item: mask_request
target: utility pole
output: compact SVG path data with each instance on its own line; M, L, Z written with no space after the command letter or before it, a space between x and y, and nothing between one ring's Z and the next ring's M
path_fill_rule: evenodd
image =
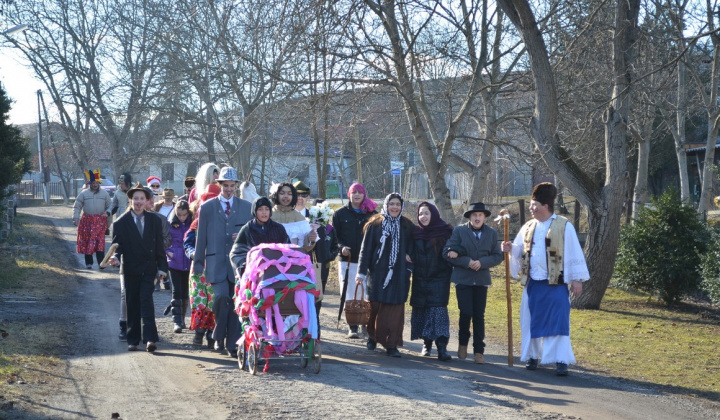
M37 90L38 104L38 132L37 137L38 143L39 169L42 179L43 197L45 204L49 204L49 199L46 180L45 176L45 172L43 162L42 137L42 121L41 94L41 90Z
M68 198L70 193L68 185L69 183L66 179L63 173L60 160L58 154L57 149L50 127L49 117L42 93L38 89L38 94L41 102L44 113L46 125L50 142L52 148L56 163L59 176L61 180L63 188L63 200L66 205L68 202Z

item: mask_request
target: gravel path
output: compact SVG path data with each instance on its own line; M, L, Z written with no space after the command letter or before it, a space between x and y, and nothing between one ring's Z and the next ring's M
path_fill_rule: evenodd
M469 360L454 360L448 363L416 355L422 344L409 341L409 319L401 359L387 357L382 350L372 352L365 349L364 341L346 339L344 329L337 329L335 321L339 302L338 295L330 293L326 296L320 319L323 330L321 372L315 375L310 368L301 368L298 359L272 360L268 372L255 375L238 369L237 361L212 351L192 348L192 333L173 334L171 319L160 315L171 298L168 291L155 292L155 302L161 341L155 354L126 352L126 344L117 340L119 289L117 270L82 270L81 259L77 258L78 290L87 305L87 311L75 315L73 329L88 332L67 356L67 368L56 381L57 389L42 403L43 418L110 418L112 413L118 413L122 419L184 419L297 418L302 417L384 419L396 418L559 419L720 419L720 407L711 402L660 393L642 384L615 380L572 370L568 378L555 377L553 369L525 370L517 359L515 367L508 367L504 346L488 346L485 365L476 365ZM70 222L71 210L68 205L39 208L22 208L21 212L51 218L70 254L74 250L75 230ZM61 304L44 309L55 310L60 318L68 307ZM449 349L457 349L457 341L451 341ZM14 418L33 418L15 413Z

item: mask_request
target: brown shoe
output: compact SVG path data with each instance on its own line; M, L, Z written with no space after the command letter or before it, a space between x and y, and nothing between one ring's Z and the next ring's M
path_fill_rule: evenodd
M462 346L461 344L458 348L457 354L459 359L466 359L467 355L467 346Z
M477 364L484 364L484 355L479 353L475 353L474 356L474 362Z

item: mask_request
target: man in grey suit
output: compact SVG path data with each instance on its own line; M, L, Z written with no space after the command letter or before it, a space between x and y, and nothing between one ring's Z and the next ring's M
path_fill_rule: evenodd
M240 320L234 310L233 298L235 282L235 275L229 257L234 242L241 227L251 219L251 203L235 197L235 188L238 181L236 169L229 167L224 167L217 180L221 185L222 190L220 195L205 202L200 208L194 264L195 274L201 274L204 266L207 281L213 285L213 311L215 315L216 326L213 335L216 350L223 352L227 349L232 357L237 357L237 341L242 333Z
M504 257L500 248L497 231L485 224L485 219L491 215L490 211L486 209L483 203L471 203L464 215L470 222L455 227L451 236L443 250L444 257L454 266L451 281L455 283L458 306L460 312L459 327L459 338L458 359L465 359L467 355L467 349L470 337L470 322L473 322L473 343L474 361L478 364L484 364L484 324L484 318L487 296L487 289L491 283L491 275L489 269L503 261Z

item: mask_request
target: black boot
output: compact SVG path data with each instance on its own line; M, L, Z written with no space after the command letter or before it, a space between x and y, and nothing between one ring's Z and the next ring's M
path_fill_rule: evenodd
M447 352L447 338L443 337L442 337L437 340L436 341L437 350L438 354L438 360L443 361L448 361L452 360L452 359L451 355Z
M182 325L182 299L172 299L171 302L171 311L173 316L174 328L174 333L181 333L183 328Z
M423 348L421 352L421 356L430 356L431 354L432 344L432 340L426 339L424 339L424 341Z
M187 329L187 326L185 322L186 317L188 308L189 301L187 300L182 300L182 312L181 325L183 329Z
M126 341L127 339L127 322L125 321L119 321L120 331L118 337L120 341Z
M205 330L200 328L199 328L195 330L195 332L193 340L193 345L198 346L202 346L203 342L203 338L205 334Z

